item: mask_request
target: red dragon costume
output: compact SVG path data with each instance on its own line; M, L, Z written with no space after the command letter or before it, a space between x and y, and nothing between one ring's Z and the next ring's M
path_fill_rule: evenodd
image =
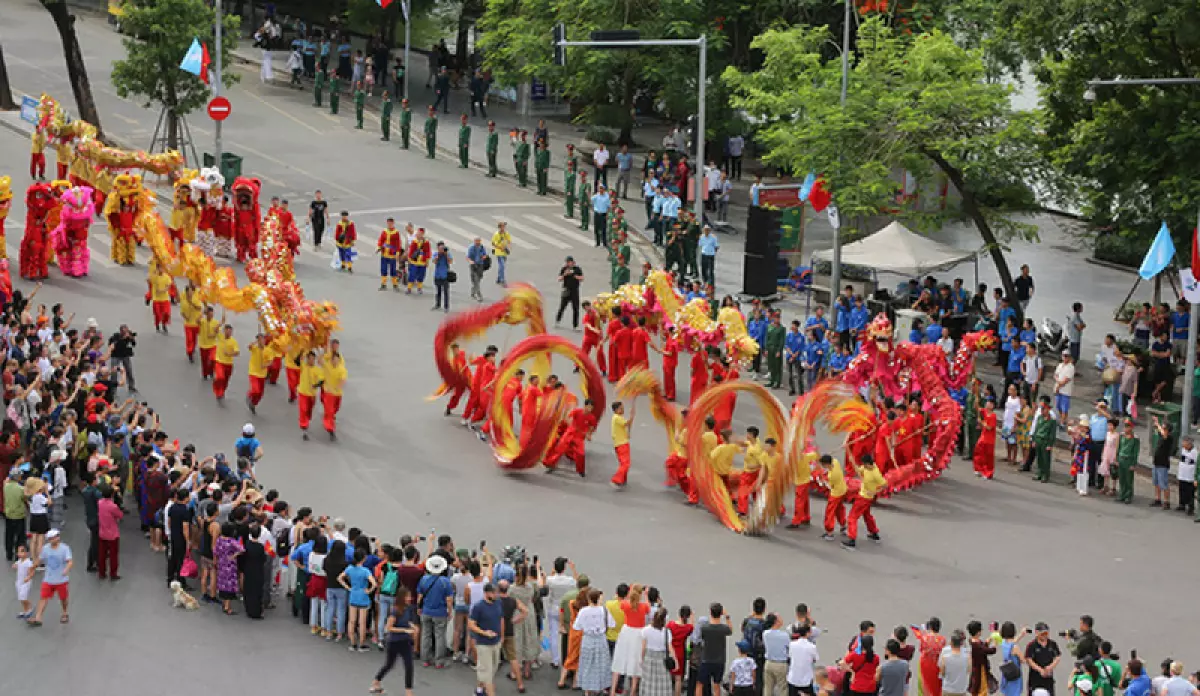
M261 219L259 200L261 182L257 178L239 177L234 180L232 187L234 198L234 236L237 258L241 263L256 257L258 241L261 230Z
M47 264L48 238L47 219L51 210L56 203L50 186L45 183L35 183L26 190L26 223L25 232L20 247L19 271L21 277L31 281L45 279L48 274Z

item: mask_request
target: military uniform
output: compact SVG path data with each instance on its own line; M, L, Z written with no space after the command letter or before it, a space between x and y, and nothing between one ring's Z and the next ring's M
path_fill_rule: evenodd
M336 75L329 80L329 97L330 113L334 115L338 115L340 96L340 89L339 80Z
M627 265L618 265L613 267L611 281L611 288L613 292L617 291L620 287L629 283L631 277L630 270Z
M521 187L527 187L528 183L528 164L530 157L530 144L523 139L517 145L514 151L514 163L518 179L518 185Z
M680 230L673 229L668 232L665 254L665 270L671 273L672 267L676 267L676 281L683 279L684 267L683 257L684 253L684 244Z
M315 76L313 93L314 97L313 106L320 108L323 104L323 91L325 86L326 78L324 71L318 71Z
M765 342L766 359L769 376L767 388L781 388L783 362L783 351L785 343L786 333L783 325L773 323L768 326Z
M699 270L697 264L697 254L700 235L700 226L694 215L689 215L683 229L683 252L682 267L685 273L691 277L699 277Z
M438 119L435 112L431 111L424 124L424 134L427 153L427 158L431 159L435 158L437 128Z
M404 149L409 149L411 132L412 112L407 103L403 103L400 118L399 124L401 136L401 147Z
M1037 471L1036 480L1049 482L1051 469L1052 451L1057 435L1058 423L1048 415L1043 415L1039 417L1032 436L1033 445L1037 450ZM1118 454L1118 464L1120 468L1122 460L1122 453L1126 452L1127 438L1122 438L1119 445ZM1136 462L1139 442L1133 438L1132 443L1133 461ZM1118 500L1122 499L1119 495Z
M564 174L565 214L564 216L569 219L574 217L575 188L576 180L576 174L574 166L569 162L567 168Z
M591 205L589 196L586 195L587 187L587 178L585 172L581 172L578 189L579 193L580 213L580 229L587 233L589 227L589 223L591 216Z
M547 195L548 191L548 172L550 165L550 151L544 146L537 151L535 159L535 166L537 189L537 195Z
M458 140L459 168L467 168L469 164L469 151L471 128L465 122L460 125Z
M361 87L355 90L354 99L356 122L356 129L364 129L364 117L366 93Z
M1134 474L1140 450L1140 441L1135 437L1126 437L1122 435L1119 440L1117 456L1118 488L1117 501L1131 504L1133 496ZM1039 477L1040 475L1041 463L1039 459Z
M493 178L497 176L498 172L497 160L498 150L498 139L499 135L494 129L494 124L490 123L486 146L486 153L488 165L488 169L487 176Z
M381 117L382 141L390 141L391 117L393 106L389 93L385 91L381 109Z

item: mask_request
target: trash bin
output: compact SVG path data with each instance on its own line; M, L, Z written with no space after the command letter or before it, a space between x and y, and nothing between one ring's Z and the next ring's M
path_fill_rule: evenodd
M219 170L227 185L232 184L233 180L241 176L243 159L241 156L231 153L226 152L221 154L221 162ZM206 168L210 168L214 166L215 159L211 153L204 153L202 156L202 165Z
M1174 443L1177 448L1181 432L1182 406L1171 402L1163 402L1145 408L1150 417L1148 424L1149 431L1150 452L1153 453L1157 448L1160 438L1159 434L1153 423L1153 419L1156 415L1159 420L1169 425Z

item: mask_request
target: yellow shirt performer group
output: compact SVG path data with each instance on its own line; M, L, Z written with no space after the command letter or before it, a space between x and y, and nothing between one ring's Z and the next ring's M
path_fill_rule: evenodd
M859 492L852 505L847 522L847 540L842 542L843 547L851 550L855 548L856 544L858 521L861 517L868 529L868 538L877 542L881 541L878 527L870 509L878 492L886 486L886 481L876 465L871 455L863 455L862 460L862 465L855 467L860 479L860 487Z
M614 448L619 464L618 469L611 480L612 486L622 488L626 485L629 470L631 465L629 435L629 428L633 423L635 415L635 405L631 404L628 417L625 416L625 408L623 403L619 401L612 404L611 433Z
M336 416L341 404L344 384L348 375L344 359L340 351L340 342L334 338L331 343L322 361L322 368L323 377L321 399L323 410L323 425L332 442L337 440L336 429Z
M270 345L266 335L259 333L249 349L250 355L248 369L249 387L246 398L248 408L252 413L256 413L256 408L263 397L270 367L274 359L279 355L279 351Z
M193 283L189 280L180 298L179 307L184 324L185 350L189 362L193 362L200 332L200 325L204 312L204 305L198 294L198 290Z
M215 370L213 384L213 392L219 402L223 401L231 377L233 373L233 359L240 354L240 348L238 342L233 336L233 327L226 323L222 329L222 333L216 342L214 359L215 363Z
M304 440L309 440L308 429L310 424L318 390L322 385L324 378L323 368L317 361L317 353L311 350L305 356L299 370L299 379L297 387L298 401L298 421Z
M201 363L202 379L208 379L213 377L215 369L215 354L218 340L221 335L221 328L224 322L224 317L220 322L214 318L214 310L210 305L204 308L204 317L199 321L197 334Z

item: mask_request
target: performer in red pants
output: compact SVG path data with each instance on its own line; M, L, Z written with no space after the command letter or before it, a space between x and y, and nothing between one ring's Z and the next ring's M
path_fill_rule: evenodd
M678 363L679 344L675 337L673 327L665 330L665 339L662 351L663 387L664 397L671 402L676 400L676 371Z
M308 428L310 424L318 390L323 382L324 376L321 366L317 364L316 354L308 351L300 368L300 374L297 388L298 398L298 423L302 431L303 439L308 440Z
M624 404L619 401L612 404L611 433L614 448L619 465L617 471L610 481L616 488L623 488L627 483L627 477L631 465L629 437L629 426L633 423L635 415L635 407L631 405L628 417L625 416Z
M213 384L213 392L219 402L224 399L228 384L233 372L233 359L241 353L237 341L233 337L233 327L227 323L223 328L223 335L217 342L215 353L215 370Z
M453 357L452 362L456 372L467 374L469 384L471 374L466 353L461 349L457 343L452 343L450 347ZM463 395L469 388L455 388L451 393L451 397L444 412L444 416L450 416L457 407Z
M497 367L495 363L495 356L498 351L495 345L489 345L483 355L476 357L472 362L474 369L470 387L470 394L463 412L462 425L474 428L474 423L485 419L487 407L490 403L490 399L485 399L485 393L488 392L497 372Z
M994 464L997 422L997 417L994 410L995 402L990 398L985 401L979 416L980 435L975 445L975 450L973 456L974 469L977 475L989 480L993 478L995 466Z
M603 375L607 372L607 366L605 358L603 342L604 338L599 316L589 301L585 300L582 304L584 311L583 323L584 335L582 345L582 349L585 355L591 358L591 351L596 348L595 364Z
M843 503L848 490L842 465L829 455L822 455L819 461L826 474L826 479L829 489L829 493L824 516L824 530L823 539L829 541L834 540L833 532L835 521L845 530L847 520Z
M567 416L567 428L554 447L543 461L544 466L551 470L555 469L560 458L565 456L575 464L576 473L581 477L585 476L586 469L585 456L585 441L589 440L597 424L597 420L594 414L594 403L590 400L585 400L583 406L575 409Z
M707 386L708 380L708 373L707 360L703 347L698 345L694 347L690 364L691 372L690 384L689 405L693 404L696 399L701 395Z
M876 542L880 541L879 528L871 511L871 507L878 492L886 486L886 481L872 458L864 457L863 465L856 470L861 481L858 495L854 500L847 521L847 540L842 542L843 548L855 549L858 529L858 520L862 519L868 529L868 538Z
M606 333L608 344L608 368L607 375L610 383L616 383L620 376L620 366L616 336L622 326L620 308L615 307L612 311L612 318L608 323L606 329ZM603 345L599 347L603 350Z
M803 525L809 525L811 521L810 507L811 465L816 458L816 453L806 453L799 458L794 478L795 492L794 513L788 528L797 528Z

